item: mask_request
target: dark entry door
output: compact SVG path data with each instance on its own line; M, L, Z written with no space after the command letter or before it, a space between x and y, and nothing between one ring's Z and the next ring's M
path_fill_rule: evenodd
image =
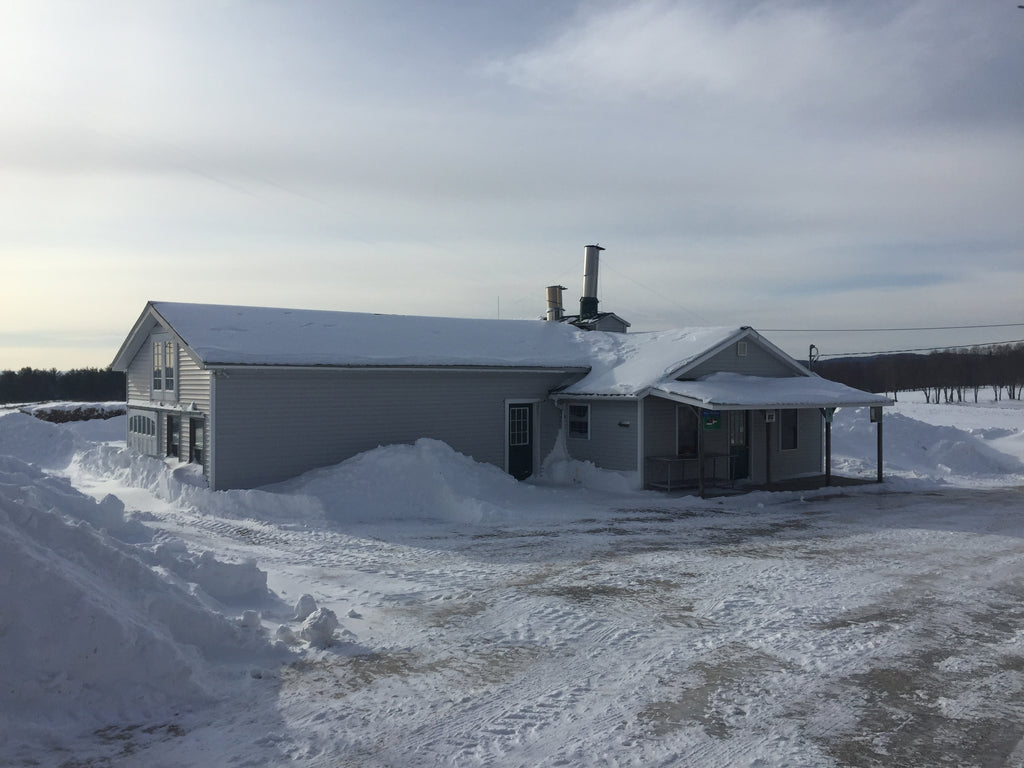
M521 480L531 476L533 469L533 447L532 404L509 404L508 409L508 473Z
M190 424L189 462L202 464L205 447L205 423L203 419L198 419L192 418Z
M168 415L166 419L166 455L169 457L180 457L181 437L181 417L174 415Z
M747 479L749 475L749 411L730 411L729 416L729 429L730 453L734 466L734 479Z

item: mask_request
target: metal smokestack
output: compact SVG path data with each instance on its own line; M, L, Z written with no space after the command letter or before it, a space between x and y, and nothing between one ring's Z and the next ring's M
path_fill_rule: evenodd
M563 304L562 293L565 289L565 286L555 285L546 287L547 309L546 319L549 321L561 321L563 318Z
M597 295L598 275L599 253L605 249L598 245L586 245L585 250L584 281L584 291L580 301L580 319L586 319L596 317L598 313L598 302Z

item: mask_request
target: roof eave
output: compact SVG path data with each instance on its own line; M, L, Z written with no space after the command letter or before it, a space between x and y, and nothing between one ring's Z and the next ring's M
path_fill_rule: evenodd
M650 394L681 403L708 410L764 410L787 409L842 408L884 406L893 406L893 401L888 398L879 397L871 400L855 400L837 399L827 402L787 402L771 401L740 403L734 403L706 400L670 392L656 388L651 388Z

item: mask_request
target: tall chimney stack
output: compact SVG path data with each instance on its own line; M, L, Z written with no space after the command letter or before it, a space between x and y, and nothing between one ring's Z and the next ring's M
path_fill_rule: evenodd
M547 306L547 312L546 319L549 321L561 321L563 318L563 305L562 292L566 287L559 285L553 285L546 288Z
M597 293L599 252L605 249L598 245L586 245L585 250L584 283L584 291L580 301L580 319L587 319L596 317L598 313L598 304Z

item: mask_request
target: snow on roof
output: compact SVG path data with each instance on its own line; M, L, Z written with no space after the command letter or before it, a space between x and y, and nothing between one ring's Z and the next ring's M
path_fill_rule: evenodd
M579 330L571 325L557 322L424 317L328 311L163 302L151 303L158 317L175 331L205 365L362 366L476 366L590 369L586 375L559 394L563 396L638 396L649 390L710 407L800 407L887 404L889 400L813 376L766 378L719 373L694 381L675 381L677 370L744 333L740 327L689 328L630 334Z
M836 407L846 406L892 405L887 397L868 393L814 375L775 378L751 376L720 371L691 381L664 380L655 386L654 391L676 396L698 405L721 409L758 407L765 408Z
M683 366L741 333L742 329L737 327L708 327L704 328L685 328L663 331L627 334L590 332L586 338L592 342L591 371L587 376L564 390L562 394L633 396L652 386Z
M207 365L373 365L522 366L590 368L590 372L570 391L606 394L635 394L738 332L739 328L696 328L636 334L582 331L566 323L520 320L464 319L165 302L152 302L153 309Z
M399 365L589 367L587 345L581 342L584 332L567 325L539 321L442 318L327 311L162 302L152 302L153 308L207 365L321 365L328 366Z

